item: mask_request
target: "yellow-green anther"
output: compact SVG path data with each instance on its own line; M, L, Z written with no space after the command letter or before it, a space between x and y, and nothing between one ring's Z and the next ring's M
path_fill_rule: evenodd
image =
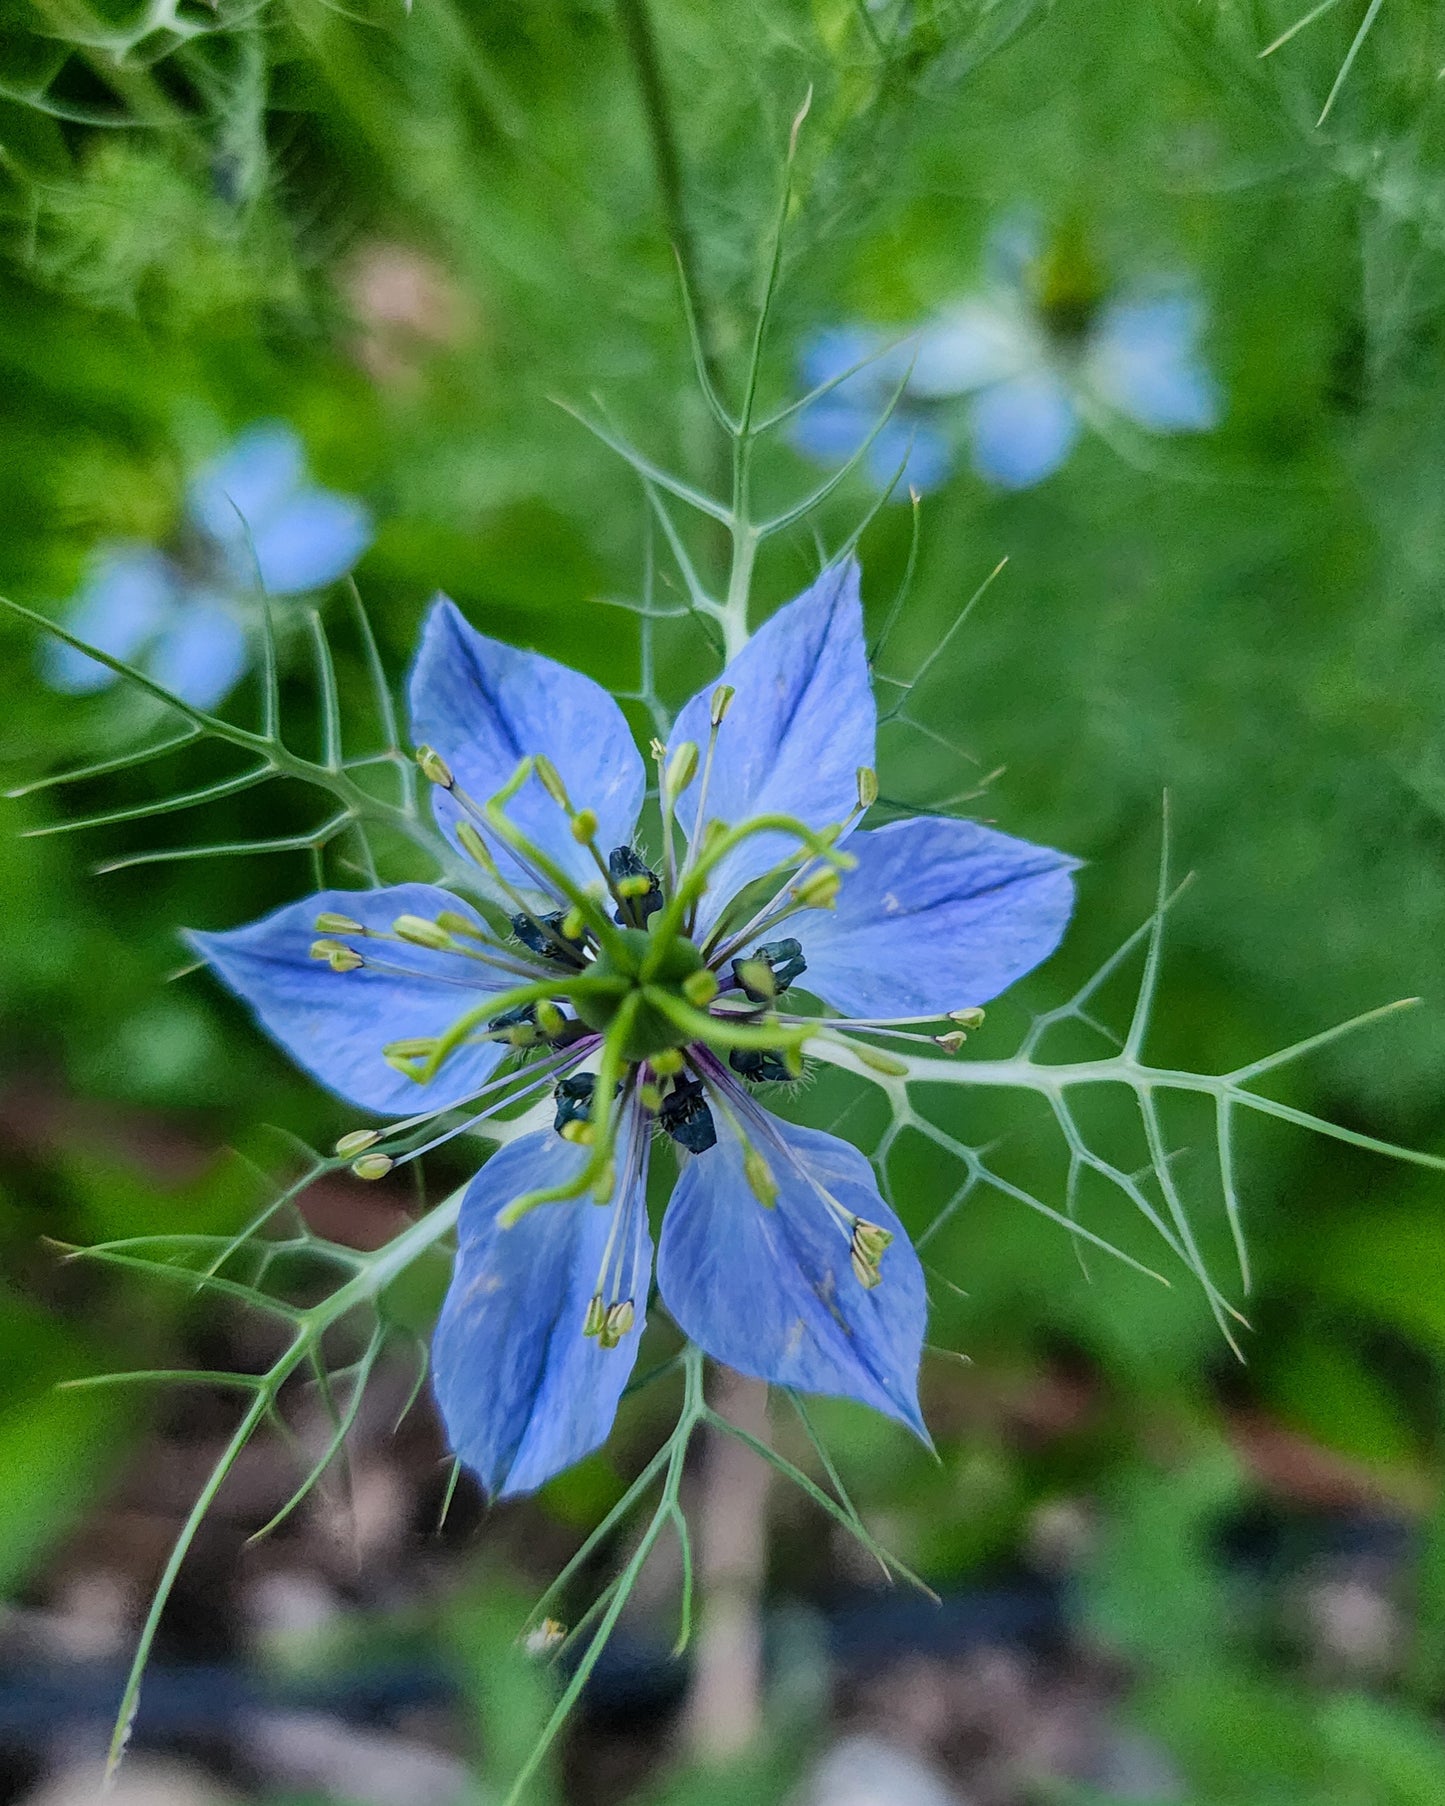
M355 1176L364 1180L373 1181L383 1178L393 1169L394 1161L386 1154L372 1153L363 1156L352 1163L351 1170Z
M328 962L334 972L345 972L355 970L365 963L361 955L337 940L319 939L310 945L309 954L312 959Z
M589 1301L584 1319L583 1332L584 1337L594 1337L599 1335L605 1324L607 1313L607 1308L600 1294L594 1294Z
M857 790L859 811L865 811L877 801L879 793L878 775L875 769L867 767L858 767L857 772Z
M601 1346L605 1348L615 1348L632 1327L635 1321L635 1307L631 1299L616 1302L608 1309L599 1338Z
M948 1019L956 1023L965 1030L975 1030L981 1027L985 1020L985 1011L977 1006L947 1012Z
M639 1085L637 1096L641 1107L650 1114L655 1115L662 1109L663 1097L660 1089L654 1082L648 1081Z
M861 1217L854 1220L852 1235L853 1242L875 1265L894 1239L893 1234L881 1226Z
M616 1179L616 1168L615 1161L608 1157L601 1165L591 1188L591 1195L596 1203L605 1204L609 1202L615 1189Z
M455 832L464 849L475 862L490 874L495 874L497 870L496 861L476 828L471 822L463 820L456 823Z
M882 1051L853 1039L849 1044L853 1053L866 1067L884 1076L906 1077L910 1069L905 1063Z
M586 924L584 914L578 906L574 905L563 916L561 930L563 937L569 940L576 941L582 938Z
M958 1053L966 1041L967 1037L962 1031L954 1031L933 1037L935 1044L951 1055Z
M552 1001L543 999L534 1006L534 1013L536 1024L544 1036L550 1039L562 1033L567 1019L562 1011Z
M323 912L316 917L314 925L319 933L328 935L341 934L366 934L367 930L364 924L347 915L333 912Z
M653 890L656 880L651 874L636 873L616 880L614 887L617 896L620 900L646 896Z
M687 741L680 744L669 760L664 775L664 788L669 795L676 796L690 784L697 771L699 762L699 749L695 742Z
M431 950L442 951L453 950L455 945L451 935L437 922L409 914L403 914L393 922L393 932L402 940Z
M564 1122L557 1132L564 1139L576 1145L587 1147L593 1145L595 1138L594 1126L588 1121L575 1119Z
M462 935L474 938L481 938L481 932L474 921L456 911L441 911L435 919L437 927L450 935Z
M850 1262L854 1275L865 1289L876 1289L881 1282L882 1276L878 1266L870 1261L855 1247L850 1253Z
M337 1156L345 1158L362 1153L381 1139L381 1131L368 1129L349 1132L338 1139L334 1149Z
M421 746L416 751L416 761L423 775L431 782L449 790L454 784L453 774L449 766L442 756L429 746Z
M754 1147L749 1147L744 1151L743 1163L744 1173L753 1195L764 1208L771 1209L775 1207L779 1191L778 1185L771 1169L764 1157Z
M571 808L570 799L561 777L552 761L544 755L536 755L532 765L539 780L552 798L561 808L570 812Z
M792 894L801 907L816 908L830 908L834 906L840 887L840 881L837 871L830 866L807 875L792 889Z
M659 1077L673 1076L683 1071L684 1057L679 1048L668 1048L657 1051L650 1058L650 1064L654 1073Z
M706 968L702 968L688 974L682 981L680 988L687 1001L697 1008L704 1008L718 993L719 983L714 972Z
M583 808L571 818L571 831L574 838L579 844L585 845L594 839L598 829L598 818L592 810Z
M719 727L727 713L735 694L734 686L724 684L718 686L712 694L710 710L710 724L715 729Z

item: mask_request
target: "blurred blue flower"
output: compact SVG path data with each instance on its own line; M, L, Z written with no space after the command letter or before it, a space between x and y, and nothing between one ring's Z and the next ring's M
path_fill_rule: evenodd
M678 718L663 756L688 848L653 871L635 842L647 787L643 762L616 701L577 671L482 636L443 598L430 614L410 683L411 720L442 832L474 861L481 909L430 885L320 893L236 931L194 935L199 952L298 1062L346 1100L404 1121L343 1140L367 1177L469 1128L505 1143L467 1188L459 1209L457 1262L433 1341L433 1383L453 1448L496 1497L529 1492L606 1440L642 1336L654 1259L646 1196L654 1140L671 1140L680 1168L655 1253L659 1295L681 1331L716 1359L775 1385L859 1399L925 1435L916 1388L927 1306L921 1265L863 1154L836 1136L783 1120L758 1102L757 1084L794 1076L785 1058L817 1016L789 1013L795 984L832 1012L831 1033L936 1019L991 999L1053 951L1071 913L1073 860L968 821L927 817L856 829L876 748L857 564L849 561L779 611ZM837 876L827 860L844 837L850 856Z
M1017 223L998 231L989 245L987 286L929 321L905 345L887 349L881 336L858 328L820 334L803 357L803 376L810 390L871 354L875 360L802 411L793 435L800 449L824 462L843 463L873 431L900 382L905 385L897 407L864 461L879 486L890 480L911 435L915 451L899 493L936 486L949 471L949 442L942 428L952 402L967 397L963 423L976 472L1001 488L1020 489L1037 484L1064 463L1085 426L1112 413L1157 434L1208 431L1219 419L1219 390L1198 349L1206 315L1199 298L1188 292L1105 296L1080 248L1067 242L1042 249L1032 229Z
M885 334L856 327L828 329L815 337L803 353L801 369L806 391L835 385L795 416L792 437L797 448L820 463L842 465L872 438L863 459L863 469L877 488L895 485L895 493L903 497L911 487L924 494L942 485L950 472L954 454L946 437L913 399L906 381L912 356L912 346L891 341Z
M266 422L245 429L226 451L199 471L187 487L183 523L174 545L164 551L138 542L101 546L62 623L70 632L117 658L137 665L156 681L199 709L212 709L227 695L248 668L250 645L247 624L259 592L282 598L320 588L346 573L371 543L372 521L363 503L318 487L308 476L300 439L284 422ZM57 690L73 694L96 692L114 682L114 672L72 647L53 641L44 650L44 677Z

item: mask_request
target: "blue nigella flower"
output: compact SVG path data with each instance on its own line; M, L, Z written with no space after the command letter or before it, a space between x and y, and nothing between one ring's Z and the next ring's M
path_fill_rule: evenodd
M192 937L203 957L302 1066L354 1105L404 1121L343 1139L363 1176L489 1120L502 1145L464 1192L455 1271L434 1337L433 1383L454 1450L497 1497L528 1492L605 1441L644 1327L655 1262L646 1195L654 1148L671 1140L679 1168L655 1252L656 1291L680 1330L718 1360L777 1385L862 1400L925 1435L916 1392L927 1305L922 1269L865 1156L839 1137L792 1123L763 1105L758 1085L794 1079L806 1040L967 1013L998 994L1055 949L1072 909L1072 859L968 821L929 817L857 826L874 794L875 727L856 563L832 569L767 623L653 749L660 777L660 856L645 856L637 835L647 787L643 760L614 699L582 674L478 634L445 598L431 610L410 682L411 721L443 834L474 862L473 902L428 884L320 893L239 930ZM806 990L828 1014L793 1003Z
M321 588L350 570L372 540L371 516L360 501L323 489L308 478L301 441L288 425L274 421L248 427L224 453L201 469L188 485L182 526L174 545L165 550L133 542L100 547L62 623L77 636L142 670L196 708L211 709L224 699L247 669L250 645L247 623L259 591L281 598ZM44 651L44 678L54 688L74 695L97 691L114 682L114 672L68 645L51 641Z
M1181 291L1105 296L1081 249L1066 241L1044 250L1028 229L1016 225L996 234L990 247L986 289L935 316L904 344L887 350L883 338L855 329L820 334L804 356L804 379L809 388L830 380L876 349L876 360L801 412L794 434L799 448L825 462L843 462L865 442L906 373L904 395L865 460L870 474L879 485L891 479L910 434L916 451L897 493L934 487L946 477L952 460L950 404L967 397L961 425L977 473L1003 489L1029 488L1062 465L1089 421L1111 413L1158 434L1205 431L1217 423L1218 389L1198 350L1205 314L1197 295Z

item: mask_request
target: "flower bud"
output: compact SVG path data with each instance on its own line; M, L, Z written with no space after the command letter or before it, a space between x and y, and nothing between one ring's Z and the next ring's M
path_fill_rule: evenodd
M389 1156L379 1153L365 1154L351 1165L351 1170L355 1176L367 1181L374 1181L383 1178L392 1170L394 1163Z
M338 1139L334 1149L336 1155L343 1158L362 1153L381 1139L381 1131L367 1129L349 1132Z
M680 744L672 755L666 767L663 782L664 792L675 797L690 784L697 771L699 760L699 751L695 742L685 741Z
M393 932L403 941L431 950L448 951L455 947L452 938L438 923L410 914L403 914L393 922Z
M323 912L316 917L314 926L319 933L328 935L341 934L360 934L364 935L367 931L364 924L349 916L333 912Z
M453 773L443 757L429 746L422 746L416 749L416 761L423 775L431 782L445 789L452 789L454 782Z

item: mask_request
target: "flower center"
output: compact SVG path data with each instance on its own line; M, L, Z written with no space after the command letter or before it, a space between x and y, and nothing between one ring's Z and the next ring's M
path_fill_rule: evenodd
M660 940L652 932L626 927L600 951L589 969L593 977L623 981L612 991L589 992L576 998L576 1013L587 1026L605 1034L625 1011L632 1018L620 1049L623 1060L636 1063L666 1049L684 1046L694 1035L678 1026L665 1010L666 998L694 1005L700 1000L698 975L708 972L701 954L691 941L680 935Z

